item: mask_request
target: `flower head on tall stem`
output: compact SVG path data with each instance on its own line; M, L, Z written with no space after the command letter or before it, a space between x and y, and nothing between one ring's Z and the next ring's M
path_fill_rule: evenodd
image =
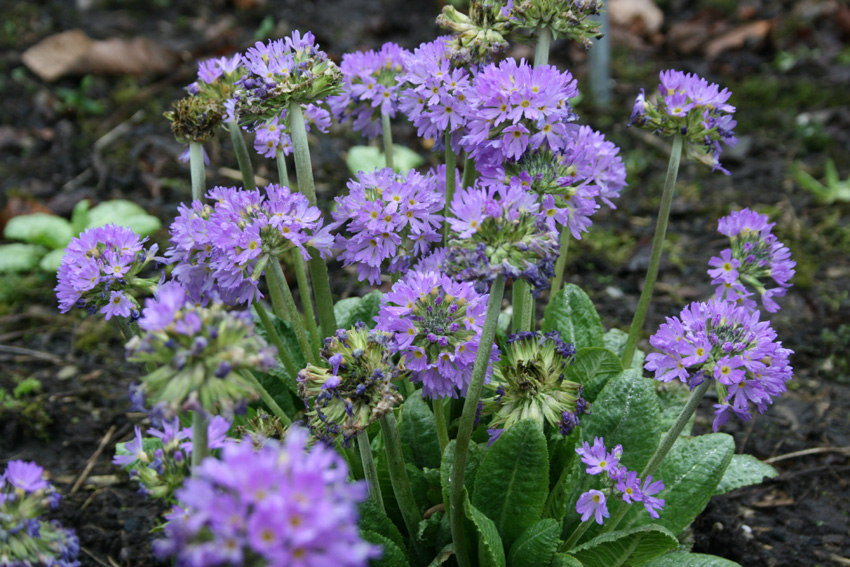
M489 295L476 292L470 282L458 282L437 271L413 271L396 283L390 292L383 296L381 308L376 319L379 329L392 333L392 349L402 353L404 366L411 371L411 380L423 383L423 394L434 399L466 394L478 348ZM491 345L491 362L498 361L498 349Z
M253 130L255 134L254 143L254 148L257 153L268 158L275 158L279 150L285 155L290 155L293 150L292 143L289 132L289 123L286 117L287 109L283 109L279 115L264 122L259 122L253 126L245 126L244 129ZM327 133L331 123L331 115L322 105L322 101L317 101L316 104L310 103L303 105L303 112L305 120L305 129L309 132L313 126L321 133Z
M768 223L768 216L746 209L735 211L719 220L718 231L730 238L732 247L723 250L720 257L712 257L709 263L711 269L707 272L713 278L712 284L717 285L716 295L718 299L736 301L751 309L756 309L756 302L748 299L750 286L759 293L765 310L772 313L778 311L780 307L774 298L785 296L787 288L791 286L789 282L795 273L796 262L792 260L790 250L778 240L771 231L775 223ZM769 278L777 285L768 289L762 281Z
M514 29L538 30L545 27L550 30L554 38L563 38L580 42L589 50L592 45L592 39L602 37L600 23L588 16L598 15L603 7L603 2L599 0L508 0L502 9L502 13L509 21ZM522 40L524 36L515 35L518 39Z

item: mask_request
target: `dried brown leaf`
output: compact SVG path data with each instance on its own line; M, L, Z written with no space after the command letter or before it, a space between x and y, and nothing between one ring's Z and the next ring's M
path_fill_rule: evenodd
M653 35L659 32L663 24L664 14L652 0L609 0L606 7L612 24L639 30L646 35Z
M773 20L759 20L757 21L743 25L713 39L706 44L704 51L706 57L710 60L715 58L726 51L740 49L748 45L760 45L765 41L773 26Z

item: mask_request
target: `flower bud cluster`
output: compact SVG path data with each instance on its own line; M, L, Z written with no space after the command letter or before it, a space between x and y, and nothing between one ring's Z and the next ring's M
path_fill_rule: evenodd
M733 302L713 299L706 303L695 302L686 307L678 317L669 318L650 339L650 345L663 352L647 354L645 368L655 372L655 379L665 382L677 378L693 388L707 379L715 379L720 403L715 405L716 415L714 426L715 431L726 422L731 412L745 420L749 420L751 402L762 413L772 401L786 390L786 382L791 379L793 371L788 358L794 352L782 347L768 321L759 321L760 313Z
M709 264L712 268L707 272L713 279L711 283L717 286L716 297L721 300L737 301L752 310L757 308L756 302L747 298L752 294L748 290L748 285L759 293L765 310L772 313L778 311L780 307L773 298L784 296L788 287L792 286L789 282L795 273L796 262L792 260L790 250L770 232L775 223L769 223L767 216L744 208L720 219L718 225L718 231L731 239L731 247L722 251L720 257L712 257ZM773 279L777 287L768 289L761 281L767 278Z
M0 565L14 567L42 566L47 567L77 567L81 564L77 559L80 548L79 541L73 530L63 528L58 521L48 521L42 518L48 507L56 510L62 497L52 485L43 479L44 469L33 462L10 460L0 478Z
M469 64L487 63L504 51L509 46L506 36L513 26L503 14L502 7L499 2L473 0L469 5L468 15L459 12L450 4L444 6L436 21L438 25L449 30L453 34L448 44L452 59L458 63Z
M554 38L563 38L580 42L589 50L592 46L591 39L598 39L602 37L600 23L587 17L599 14L603 7L603 0L508 0L502 12L515 28L534 29L547 28L551 31Z
M139 315L139 305L136 296L142 293L151 293L155 288L157 280L138 277L139 272L152 261L162 261L155 256L159 246L152 244L146 252L142 247L147 238L142 239L128 228L111 224L103 227L89 229L72 239L67 247L57 274L58 284L55 289L61 313L68 312L72 307L85 308L92 314L99 311L108 320L114 316L136 319Z
M686 149L688 156L728 175L728 171L721 166L718 158L722 150L720 141L732 147L738 143L733 131L737 123L733 118L735 107L728 104L731 92L696 75L673 70L660 72L659 99L654 103L647 101L643 89L636 99L630 123L665 136L681 134L688 143Z
M619 464L624 449L620 444L608 453L602 438L595 437L593 447L586 441L576 451L583 463L587 465L586 473L593 475L607 474L601 477L607 486L604 491L594 489L584 493L579 497L576 507L577 512L582 515L581 520L586 522L592 515L600 526L605 518L609 517L606 495L611 496L616 491L627 504L642 503L652 518L659 518L658 511L665 506L665 499L654 496L665 489L662 480L653 482L651 474L642 482L636 473Z
M582 387L578 383L565 379L565 373L575 360L575 346L563 342L558 331L543 333L532 331L525 331L510 335L500 363L496 367L491 382L487 385L484 400L484 411L494 416L489 426L492 434L509 428L521 420L532 419L543 427L548 423L550 427L557 428L562 435L568 435L579 423L579 416L589 412L589 404L582 397Z
M298 391L307 406L308 423L313 434L318 438L331 442L341 434L345 443L404 400L392 383L396 379L407 377L407 369L393 362L390 347L391 333L368 329L362 322L354 329L346 330L340 329L331 337L326 338L321 354L329 368L310 364L297 375Z
M354 130L360 132L368 138L375 138L382 133L381 119L382 114L394 119L399 108L399 97L400 81L404 71L404 62L409 52L394 43L386 43L377 51L356 52L344 54L340 68L343 77L341 94L330 97L327 102L334 116L341 122L352 120Z
M224 305L217 301L204 308L189 302L185 291L176 281L160 286L155 299L148 299L138 325L145 333L127 343L128 360L154 363L160 366L142 379L142 390L152 403L163 411L166 416L173 416L179 409L200 410L213 414L231 414L242 407L245 401L257 397L253 382L243 376L241 370L268 370L274 366L276 349L268 345L263 338L256 334L252 317L249 311L227 311Z
M402 362L411 373L411 380L423 384L423 394L433 399L458 396L458 392L465 396L478 348L489 295L475 292L472 284L467 282L460 283L437 271L413 271L395 283L391 291L383 296L381 308L376 319L378 329L392 333L392 349L402 353ZM498 361L498 348L491 346L491 363Z

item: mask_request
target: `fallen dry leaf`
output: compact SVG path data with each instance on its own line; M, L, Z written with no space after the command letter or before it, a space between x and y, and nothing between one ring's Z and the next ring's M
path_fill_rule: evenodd
M79 30L72 30L51 36L26 50L22 56L23 63L33 72L45 81L53 81L64 76L78 74L111 75L129 74L138 75L149 73L164 73L172 71L181 58L177 52L145 38L93 40Z
M629 28L638 28L646 35L653 35L659 32L664 20L664 14L652 0L608 0L607 7L611 23L617 25Z
M705 46L704 53L709 60L714 59L725 51L740 49L749 44L761 44L765 41L773 26L773 20L759 20L739 27L709 41Z

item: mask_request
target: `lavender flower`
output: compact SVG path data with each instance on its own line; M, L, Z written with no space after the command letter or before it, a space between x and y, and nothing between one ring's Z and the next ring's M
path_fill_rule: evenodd
M355 264L359 279L378 285L383 266L391 273L408 269L414 257L427 253L431 247L431 243L439 241L442 215L438 214L444 207L444 169L439 169L424 176L414 171L402 176L385 167L370 173L360 171L358 178L348 183L349 195L336 198L337 208L332 214L335 221L329 228L337 231L335 246L343 251L339 256L345 266Z
M394 43L386 43L377 51L356 52L344 54L340 68L343 77L341 94L329 98L328 103L334 116L341 122L352 120L353 129L370 139L382 134L381 114L394 119L399 108L399 83L404 70L404 62L409 52Z
M73 307L86 308L89 313L101 312L107 320L114 316L138 318L139 306L136 296L142 293L151 293L156 285L156 280L137 277L139 272L153 260L162 261L154 256L159 248L155 243L146 251L142 250L147 238L142 239L128 228L111 224L103 227L88 229L72 240L67 247L57 274L58 284L55 289L61 312L65 313Z
M789 356L794 352L782 347L768 321L759 322L759 312L731 302L711 299L708 303L695 302L686 307L678 317L669 318L650 339L651 345L662 352L647 355L646 370L654 371L656 380L669 381L676 378L694 387L704 380L714 378L721 404L716 405L715 431L727 421L730 412L745 420L751 419L749 405L754 404L761 413L786 389L785 383L791 379L793 370L789 364Z
M708 272L713 279L712 284L717 285L716 295L718 299L736 301L751 309L756 309L756 303L746 298L750 295L747 289L748 285L753 287L760 295L765 309L772 313L778 311L780 307L773 298L784 296L794 274L796 263L791 258L790 250L770 232L775 223L768 223L768 216L746 209L733 212L719 220L718 231L730 238L732 246L722 251L720 257L713 257L708 264L712 267ZM766 278L771 278L778 287L767 289L761 281Z
M56 521L49 521L41 518L47 511L48 506L53 509L58 507L61 497L52 485L43 479L44 469L35 463L11 460L0 477L0 565L14 567L28 567L32 565L41 565L47 567L78 567L79 540L72 529L65 529Z
M365 567L370 559L380 555L380 549L361 540L357 527L357 504L367 497L365 482L350 483L345 461L330 448L319 443L307 452L308 435L302 429L291 429L283 443L268 441L257 451L250 442L229 444L223 449L220 461L212 458L205 459L196 472L176 494L181 506L175 506L164 529L165 538L154 542L154 553L162 560L173 558L177 566L210 567L220 565L337 565L343 567Z
M393 285L392 291L383 296L381 308L376 319L378 325L376 329L392 333L392 350L402 353L404 366L411 371L411 380L423 384L423 394L432 398L457 397L458 392L465 396L478 348L489 295L476 293L471 283L459 283L436 271L417 272L413 271ZM498 350L494 344L491 351L491 363L498 361Z
M642 90L635 103L630 124L667 136L681 134L688 143L686 149L688 156L728 175L728 171L721 166L718 158L722 150L721 141L731 147L737 145L733 130L737 122L732 118L735 108L727 103L732 93L694 74L687 74L673 70L660 72L659 99L654 103L647 101Z
M603 525L603 518L610 517L607 507L606 499L604 493L595 489L584 493L580 496L577 502L576 509L581 516L583 523L595 515L595 520L599 525Z
M253 131L255 132L254 149L261 155L268 158L275 158L278 151L282 151L284 155L288 155L293 151L290 135L286 108L279 115L264 122L257 124ZM304 105L302 109L305 121L305 128L308 133L312 125L320 132L327 133L331 123L330 113L322 105L321 101ZM252 130L247 125L245 129Z
M558 331L543 333L529 331L510 335L500 363L495 369L492 381L485 386L484 407L487 412L494 415L489 427L496 429L507 429L523 419L532 419L543 426L547 423L564 435L568 435L579 422L579 416L586 412L589 405L583 400L581 384L564 379L564 374L569 366L574 363L575 347L563 342Z
M298 374L298 393L306 402L310 429L316 437L330 442L341 434L346 443L376 420L392 410L403 399L391 381L407 376L407 370L393 362L389 344L391 334L378 330L370 331L362 324L351 330L338 330L333 337L326 338L321 354L330 368L316 366L310 364Z
M167 416L174 415L178 409L201 410L211 413L232 414L243 401L257 396L253 383L241 375L240 371L253 369L268 370L275 364L275 350L256 334L250 311L226 311L222 303L213 303L205 308L189 302L185 291L176 281L160 286L156 298L147 300L139 325L144 332L143 337L135 337L127 344L128 358L133 361L158 363L159 368L142 379L142 389L151 402L158 405Z

